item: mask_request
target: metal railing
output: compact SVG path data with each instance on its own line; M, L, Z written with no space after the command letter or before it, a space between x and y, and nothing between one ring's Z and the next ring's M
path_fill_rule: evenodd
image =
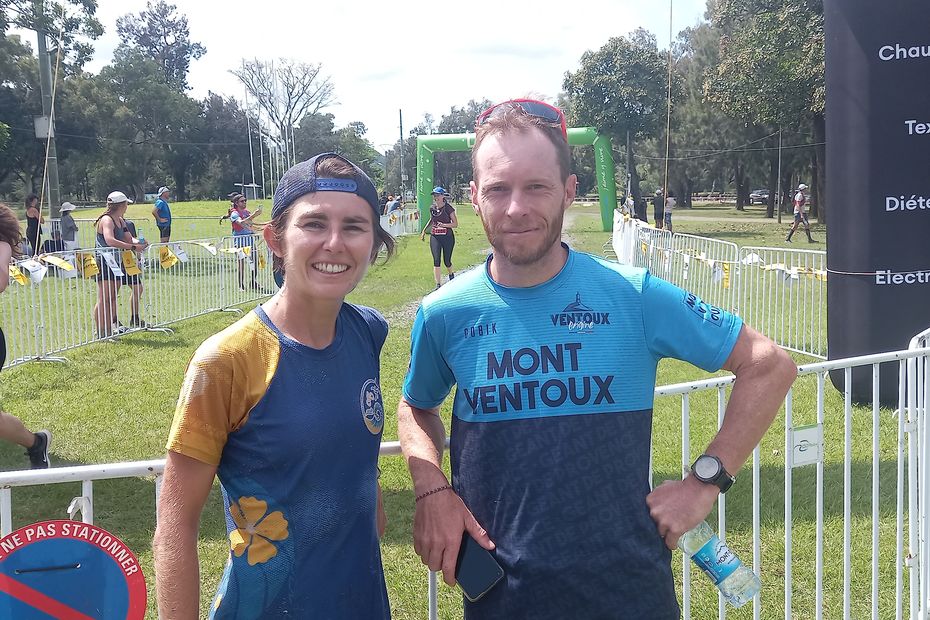
M192 239L151 244L144 252L134 253L136 267L140 269L137 285L130 284L129 278L119 278L115 296L111 295L113 284L103 288L93 278L107 262L123 270L127 254L117 250L94 247L94 240L87 248L39 255L38 262L30 257L14 263L21 284L12 284L0 298L0 310L8 340L7 367L30 361L63 361L57 354L88 344L107 340L135 331L168 331L167 326L178 321L216 311L236 311L236 306L260 300L276 291L272 270L272 255L260 235ZM395 237L419 233L419 214L414 210L403 210L381 217L382 226ZM118 326L96 324L101 303L106 317ZM182 222L190 220L215 222L215 218L176 218ZM138 306L138 317L145 325L129 322L136 314L134 306ZM154 223L145 234L158 235Z
M818 251L755 247L740 247L733 243L656 229L616 212L610 244L618 262L648 269L654 274L695 294L707 302L740 315L747 323L785 348L822 359L827 359L826 266L826 252Z
M138 331L166 331L166 326L178 321L262 299L275 290L269 252L259 236L151 244L144 252L132 253L100 248L87 251L60 252L42 255L38 261L27 259L14 265L21 285L13 283L0 298L0 313L6 325L9 351L7 367L29 361L58 360L54 355L83 345L107 340ZM95 274L116 267L121 273L114 281L94 282ZM138 280L131 280L128 253L139 269ZM133 324L133 317L145 322Z

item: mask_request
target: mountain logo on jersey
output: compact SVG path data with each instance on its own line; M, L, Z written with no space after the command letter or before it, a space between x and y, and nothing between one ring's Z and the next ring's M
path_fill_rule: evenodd
M576 293L575 301L571 303L561 312L550 315L553 326L563 326L567 327L569 332L574 333L591 333L596 325L609 325L609 313L595 311L581 302L580 293Z
M362 416L368 430L375 435L381 432L384 422L384 414L381 391L376 379L368 379L363 385L360 396L360 401Z

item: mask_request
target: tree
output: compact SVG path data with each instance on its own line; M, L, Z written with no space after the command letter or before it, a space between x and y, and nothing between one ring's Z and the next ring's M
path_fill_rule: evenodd
M665 114L667 65L664 56L659 53L654 35L640 28L627 37L614 37L598 50L585 52L581 59L581 66L575 73L567 72L563 84L570 101L572 123L592 125L611 138L614 145L626 144L629 133L631 147L627 153L627 165L632 178L631 182L634 199L640 200L639 176L634 165L633 142L657 131Z
M825 100L823 10L822 0L718 0L709 7L713 23L721 32L720 61L716 70L708 79L706 87L708 98L732 116L754 123L765 123L775 126L794 126L798 118L810 118L814 132L816 171L814 189L814 206L819 208L819 221L826 222L826 206L824 181L825 147Z
M162 0L154 4L149 0L146 9L137 14L128 14L117 19L117 29L122 41L133 44L148 58L160 66L164 76L164 83L183 93L189 88L187 77L191 61L198 59L206 53L206 48L199 43L191 41L187 16L175 14L177 7Z
M322 65L299 62L287 59L281 59L276 62L255 60L244 61L241 69L231 71L244 85L249 95L262 111L267 115L279 136L287 136L307 115L314 115L335 102L334 87L330 78L321 75Z
M67 0L63 2L52 0L45 0L41 4L44 14L40 14L35 0L0 0L0 34L5 35L10 27L31 30L44 29L59 49L64 52L68 62L73 69L78 70L91 58L93 51L91 43L102 35L103 28L95 16L97 5L96 0Z

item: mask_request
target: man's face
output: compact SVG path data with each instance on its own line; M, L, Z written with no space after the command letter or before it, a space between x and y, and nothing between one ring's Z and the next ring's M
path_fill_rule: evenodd
M571 174L567 179L561 178L555 147L539 130L490 135L481 143L476 158L475 180L471 184L471 195L473 206L481 218L486 234L496 256L516 265L532 265L559 247L564 211L575 198L576 176Z

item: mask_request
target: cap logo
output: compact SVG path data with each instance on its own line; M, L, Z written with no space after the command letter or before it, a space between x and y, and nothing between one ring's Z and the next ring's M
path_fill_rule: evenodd
M338 191L343 192L354 193L358 190L358 185L355 180L342 178L317 178L315 182L316 190L319 191Z

